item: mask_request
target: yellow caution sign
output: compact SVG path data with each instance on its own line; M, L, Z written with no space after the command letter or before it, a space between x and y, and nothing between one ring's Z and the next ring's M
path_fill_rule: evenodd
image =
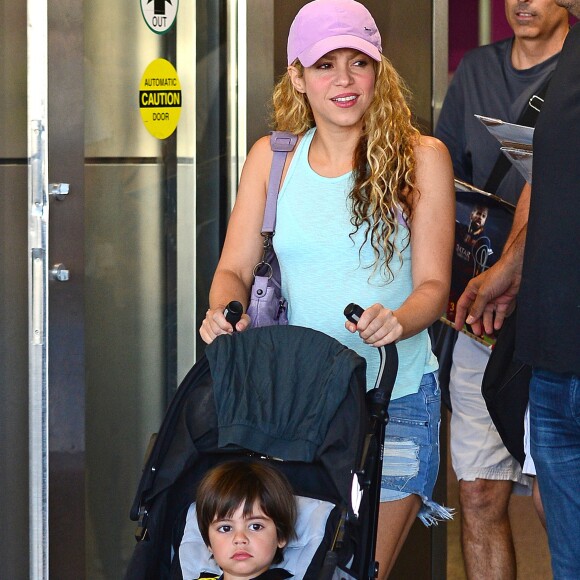
M159 139L166 139L175 131L180 116L182 100L182 94L181 87L177 72L171 63L164 59L160 58L151 62L147 67L141 79L139 94L139 104L141 116L146 127L150 134Z

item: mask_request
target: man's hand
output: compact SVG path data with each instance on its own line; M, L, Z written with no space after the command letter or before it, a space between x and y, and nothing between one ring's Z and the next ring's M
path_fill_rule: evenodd
M475 335L482 335L482 326L486 333L490 335L501 328L504 320L513 310L515 306L515 299L518 292L521 280L521 261L510 256L504 256L489 269L470 281L457 303L455 322L455 329L460 330L464 323L470 324Z

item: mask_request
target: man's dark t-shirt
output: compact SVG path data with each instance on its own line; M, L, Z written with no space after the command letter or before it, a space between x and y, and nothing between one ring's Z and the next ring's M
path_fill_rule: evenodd
M536 125L533 145L534 157L532 190L521 287L518 299L518 320L516 350L518 358L533 366L560 373L580 374L580 272L577 234L580 222L580 164L579 160L580 142L580 25L576 24L568 35Z

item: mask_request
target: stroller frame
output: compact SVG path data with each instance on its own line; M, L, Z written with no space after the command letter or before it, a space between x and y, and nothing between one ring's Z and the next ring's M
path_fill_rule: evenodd
M125 579L172 578L171 566L167 564L168 550L174 552L183 531L184 521L176 526L175 516L174 496L191 487L193 479L183 479L194 462L188 454L176 456L172 449L172 441L179 436L175 431L187 430L187 408L191 394L202 383L201 391L196 391L198 397L205 399L214 396L211 387L203 387L203 379L211 374L209 362L204 355L187 374L169 407L158 434L153 440L130 514L131 519L138 522L135 534L137 544ZM378 572L374 556L376 546L384 435L388 417L387 411L397 371L398 359L395 345L379 348L381 363L375 387L363 395L366 413L362 420L365 425L361 440L357 444L360 448L358 467L353 466L360 486L364 491L362 508L371 516L365 526L344 503L331 499L340 509L339 521L334 526L334 534L318 561L320 565L318 574L309 576L318 580L331 580L337 569L343 547L349 544L348 530L358 525L360 545L353 578L357 580L373 580ZM239 456L268 458L242 448L218 449L214 441L207 440L208 434L201 434L211 452L201 456L200 462L210 465ZM344 312L355 323L363 310L350 304ZM275 466L283 470L294 470L298 467L290 461L276 462ZM325 475L317 471L316 479ZM325 488L332 489L331 480Z

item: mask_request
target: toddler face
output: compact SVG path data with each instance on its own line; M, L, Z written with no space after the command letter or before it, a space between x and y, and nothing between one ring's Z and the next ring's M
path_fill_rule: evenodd
M255 577L269 569L278 548L284 548L285 542L278 542L276 526L272 519L265 515L259 505L255 503L249 515L244 515L244 504L240 505L230 517L217 519L212 522L208 530L209 534L210 549L217 563L224 572L225 580L232 576L242 579Z

